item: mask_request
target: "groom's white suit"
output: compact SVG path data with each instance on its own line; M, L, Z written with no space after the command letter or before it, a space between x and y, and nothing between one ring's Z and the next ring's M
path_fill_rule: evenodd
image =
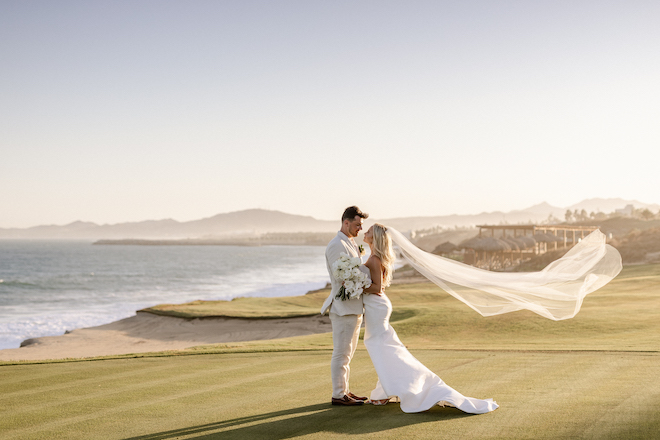
M332 264L340 258L341 252L353 257L360 256L359 249L353 240L340 231L328 244L325 252L327 268L330 277L332 289L330 294L322 306L321 313L325 314L330 309L329 315L332 322L333 336L333 353L331 363L331 372L333 387L333 398L341 398L349 393L350 360L353 356L357 346L363 311L363 304L362 297L343 301L335 298L341 286L341 281L333 277Z

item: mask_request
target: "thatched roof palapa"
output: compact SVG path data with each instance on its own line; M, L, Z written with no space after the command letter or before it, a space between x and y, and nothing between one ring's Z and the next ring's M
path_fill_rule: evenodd
M527 248L532 248L536 245L536 241L533 237L529 236L519 236L515 238L523 243L526 249Z
M480 237L479 236L463 241L459 246L459 248L493 252L500 251L506 251L511 250L511 246L503 240L491 237Z
M511 250L511 246L506 242L500 239L492 237L485 237L482 245L483 249L480 250L491 251L507 251Z
M518 251L522 249L524 249L524 244L514 238L510 237L503 237L501 240L507 243L511 248L511 250Z
M448 241L437 246L432 252L433 253L438 255L450 253L459 248L454 244Z
M478 236L476 236L469 239L463 241L457 246L461 249L477 249L480 247L479 244L482 240L482 237Z

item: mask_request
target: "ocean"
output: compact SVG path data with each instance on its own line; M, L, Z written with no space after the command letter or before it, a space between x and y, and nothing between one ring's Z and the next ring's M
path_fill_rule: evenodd
M29 338L64 334L68 330L105 324L134 315L136 310L162 303L181 303L197 300L228 300L238 297L270 297L302 295L311 290L324 287L328 281L323 246L273 246L253 247L231 246L161 246L95 245L88 241L46 241L0 240L0 349L19 347L22 341Z

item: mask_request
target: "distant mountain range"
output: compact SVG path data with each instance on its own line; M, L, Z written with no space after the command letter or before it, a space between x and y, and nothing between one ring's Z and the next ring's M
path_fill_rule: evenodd
M62 226L55 225L39 226L28 228L0 228L0 238L9 239L88 239L92 240L105 239L162 239L248 237L266 233L333 232L339 230L339 220L333 221L319 220L309 216L294 215L276 211L256 209L220 214L208 218L185 222L179 222L171 219L100 225L95 223L78 221ZM654 212L660 211L660 205L621 199L589 199L565 208L554 207L544 202L526 209L507 212L494 212L469 215L457 215L379 219L368 219L367 226L377 221L403 231L441 226L450 227L457 226L462 227L480 224L499 224L536 223L545 222L551 216L563 221L566 210L584 209L588 212L597 211L609 213L631 204L636 208L647 208Z
M525 209L506 212L499 211L470 215L455 215L431 217L419 217L401 218L382 220L381 222L400 230L423 229L439 225L447 227L455 226L464 227L485 224L505 224L538 223L547 222L551 216L563 223L567 210L575 211L584 209L587 213L595 212L612 213L629 205L633 205L635 209L646 208L657 214L660 209L660 204L648 204L633 200L626 200L618 198L607 199L595 198L585 200L579 203L564 208L556 207L544 202Z
M77 221L63 226L39 226L22 229L0 229L0 238L43 238L66 239L166 239L189 238L208 238L234 236L252 236L268 232L328 232L337 229L337 222L318 220L308 216L293 215L281 212L258 209L251 209L242 211L219 214L208 218L185 222L179 222L171 219L100 225L94 223Z

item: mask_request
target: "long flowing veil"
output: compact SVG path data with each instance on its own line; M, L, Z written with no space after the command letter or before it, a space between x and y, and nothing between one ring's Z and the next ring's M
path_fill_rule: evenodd
M602 287L618 275L622 268L621 256L617 250L606 243L605 236L600 230L594 231L572 248L561 258L555 261L539 272L525 273L513 273L491 272L423 251L411 243L403 234L388 226L388 231L392 240L399 248L406 260L421 274L456 298L463 302L483 316L497 315L520 310L529 310L549 319L558 321L574 317L579 311L585 296Z

